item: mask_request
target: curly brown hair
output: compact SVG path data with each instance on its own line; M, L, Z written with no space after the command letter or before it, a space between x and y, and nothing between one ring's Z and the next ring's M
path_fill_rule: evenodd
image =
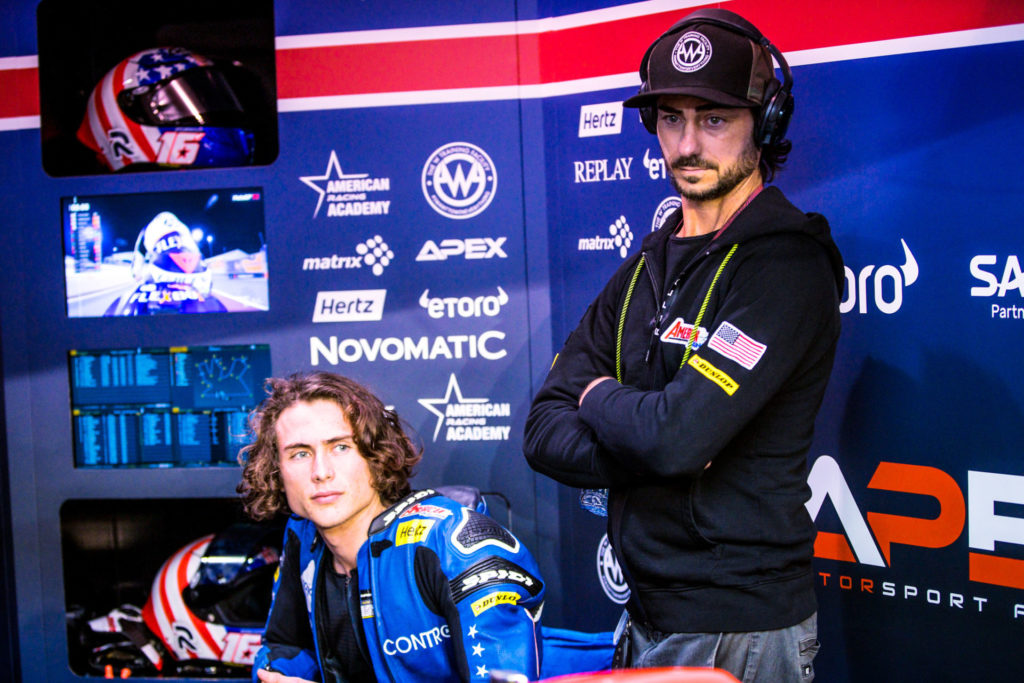
M329 372L296 373L286 378L270 378L265 381L266 398L249 416L249 427L256 440L240 450L238 459L243 468L241 481L237 487L247 514L258 522L289 511L280 474L279 455L276 433L276 423L282 412L296 403L326 400L337 404L353 428L353 439L361 456L367 461L373 486L384 504L389 506L411 491L409 480L422 455L403 430L396 414L390 410L366 387L348 378Z

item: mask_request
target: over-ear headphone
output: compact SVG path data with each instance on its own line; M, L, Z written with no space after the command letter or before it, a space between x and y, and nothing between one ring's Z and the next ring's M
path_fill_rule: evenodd
M648 80L648 67L652 51L664 38L681 32L685 29L697 24L710 24L740 35L767 49L782 70L783 82L773 77L766 87L765 97L755 124L754 138L759 146L776 145L784 140L794 105L792 93L792 74L789 66L781 52L751 23L732 12L720 9L705 9L695 11L670 28L651 44L644 55L640 67L641 86L638 95L642 95L651 89ZM657 133L657 107L655 103L639 107L639 115L644 126L652 135Z

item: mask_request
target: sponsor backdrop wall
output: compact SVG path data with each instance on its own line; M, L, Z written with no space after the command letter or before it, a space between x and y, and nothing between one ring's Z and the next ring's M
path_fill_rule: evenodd
M619 103L640 84L635 69L647 44L697 2L318 3L278 0L269 9L271 59L250 44L259 82L270 93L254 166L115 174L75 162L74 122L51 113L62 92L81 107L91 85L72 87L70 55L46 54L65 4L51 3L40 12L27 0L0 9L0 136L5 274L0 283L7 481L14 591L4 599L16 628L14 673L26 680L68 680L68 572L93 573L91 566L68 567L60 513L66 502L167 499L170 516L203 500L233 497L239 471L215 444L195 455L187 414L121 405L72 410L73 391L91 382L135 386L150 371L148 350L190 348L223 356L173 367L231 405L197 410L212 424L232 425L259 396L260 349L267 345L272 373L335 370L369 384L407 422L427 450L414 485L469 484L489 493L493 511L535 550L550 586L547 624L595 630L613 628L626 594L599 519L578 508L577 493L532 474L521 457L521 432L530 400L563 340L607 277L674 206L657 143ZM1024 149L1024 96L1014 77L1024 59L1024 7L1014 2L873 4L735 1L721 4L750 18L788 57L795 79L794 153L776 182L799 207L827 215L847 264L842 341L809 461L820 603L820 681L892 678L1013 680L1024 665L1024 469L1024 392L1018 351L1024 338L1024 271L1021 267L1019 150ZM199 257L225 310L209 315L102 316L116 304L191 296L181 282L138 289L135 234L161 211L174 211L183 190L208 192L207 205L257 201L263 210L253 244L212 227L198 236ZM146 219L96 210L110 194L145 198ZM73 360L83 352L106 351L114 375L79 375ZM100 76L105 68L95 46L85 48ZM129 236L115 246L88 230ZM188 157L187 139L161 143Z

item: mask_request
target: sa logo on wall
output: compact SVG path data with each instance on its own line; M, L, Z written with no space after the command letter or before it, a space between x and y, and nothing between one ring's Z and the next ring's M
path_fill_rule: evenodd
M429 204L438 214L453 219L467 219L482 213L493 200L497 183L497 176L493 162L483 149L467 142L451 142L437 149L431 154L423 168L422 177L422 189Z

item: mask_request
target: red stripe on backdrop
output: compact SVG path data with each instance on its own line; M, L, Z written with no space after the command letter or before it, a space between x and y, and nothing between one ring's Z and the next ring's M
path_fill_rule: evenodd
M965 2L961 0L932 0L926 3L894 0L868 0L864 1L836 0L825 5L813 5L806 0L779 0L769 3L758 0L735 0L721 5L748 18L784 52L845 45L1013 24L1024 22L1024 4L1017 0L988 0L984 2Z
M293 48L277 50L278 98L289 98L553 83L632 72L649 43L688 10L677 10L546 32L368 44ZM829 4L812 6L807 0L735 0L720 4L750 19L785 52L1024 23L1024 4L1017 0L991 0L973 3L959 0L932 0L924 10L919 2L835 0ZM39 115L37 69L0 69L0 91L11 96L0 99L0 118Z
M411 41L406 42L331 46L277 50L278 98L287 98L362 93L374 93L515 85L517 78L516 38L513 34L504 36Z
M16 69L0 70L0 93L5 93L5 97L0 97L0 118L27 116L35 116L39 114L39 98L38 77L37 68L20 68Z

